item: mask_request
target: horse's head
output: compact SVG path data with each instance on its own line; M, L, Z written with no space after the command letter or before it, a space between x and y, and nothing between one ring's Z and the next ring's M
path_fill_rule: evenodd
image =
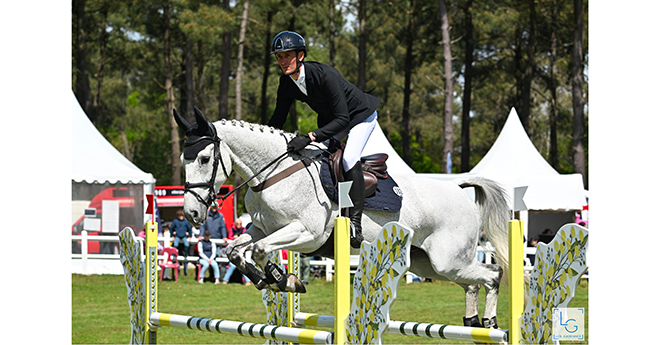
M200 225L205 221L208 208L216 199L216 192L227 179L232 169L228 146L222 142L217 134L215 126L207 120L200 110L195 108L196 122L191 124L174 109L174 117L178 125L186 132L183 153L181 157L185 172L184 215L189 222L196 226Z

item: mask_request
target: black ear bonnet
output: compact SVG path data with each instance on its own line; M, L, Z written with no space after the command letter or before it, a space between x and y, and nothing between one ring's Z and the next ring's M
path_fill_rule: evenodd
M219 141L216 130L213 124L205 118L203 114L195 107L196 122L192 124L189 123L174 110L174 116L177 123L180 127L186 131L186 138L184 141L184 147L183 151L184 159L189 160L194 160L200 151L207 147L208 145Z
M206 121L206 130L203 131L198 128L197 123L193 124L190 130L186 134L186 138L184 142L184 148L183 150L184 158L188 160L194 160L198 153L210 144L214 143L217 139L215 128L211 122Z

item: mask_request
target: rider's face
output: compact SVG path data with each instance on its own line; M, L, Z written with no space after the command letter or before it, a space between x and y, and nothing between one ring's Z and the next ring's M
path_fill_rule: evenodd
M297 55L295 51L287 51L283 52L275 53L278 63L282 70L285 75L291 75L296 79L299 73L296 73L297 66L296 59L297 57L301 61L304 56L303 54Z

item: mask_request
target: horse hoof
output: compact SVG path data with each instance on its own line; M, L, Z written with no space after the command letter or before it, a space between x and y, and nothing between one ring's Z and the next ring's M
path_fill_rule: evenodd
M292 287L291 292L302 293L306 293L306 289L304 283L296 276L292 274L289 274L287 278L288 282L287 287L287 292Z

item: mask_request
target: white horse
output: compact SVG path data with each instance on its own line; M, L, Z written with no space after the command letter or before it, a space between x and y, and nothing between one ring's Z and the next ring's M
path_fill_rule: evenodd
M205 221L208 206L215 200L216 192L234 169L250 186L245 197L246 207L252 219L252 224L245 233L227 247L229 260L250 278L258 289L268 288L277 291L305 291L304 285L293 275L287 275L267 260L267 253L283 249L320 255L324 245L333 233L334 220L339 214L338 205L330 201L322 187L319 175L321 161L318 157L326 145L310 145L298 154L285 154L287 142L295 135L271 127L232 120L211 123L196 109L196 122L191 124L174 111L175 119L187 136L182 157L186 178L186 191L184 199L184 214L193 225L200 225ZM412 230L411 271L420 277L452 281L464 288L466 295L464 325L481 326L478 317L478 289L483 285L487 292L483 321L485 327L497 327L495 319L500 282L508 264L507 222L509 218L506 195L495 182L481 178L470 178L460 182L440 181L414 176L393 176L403 194L401 209L397 214L364 210L362 224L364 241L372 242L387 222L397 221ZM480 263L475 257L481 229L496 249L496 262L500 265ZM273 176L301 161L302 157L310 157L312 163L258 192L258 186ZM476 203L463 191L464 187L475 187ZM252 258L261 271L245 259L245 253L252 250Z

